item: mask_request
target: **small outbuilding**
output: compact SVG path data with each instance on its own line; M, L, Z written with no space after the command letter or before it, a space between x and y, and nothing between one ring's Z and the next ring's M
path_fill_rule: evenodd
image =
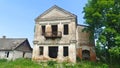
M27 38L6 38L4 35L3 38L0 38L0 59L3 59L14 60L18 58L31 58L32 56L32 49L29 43Z

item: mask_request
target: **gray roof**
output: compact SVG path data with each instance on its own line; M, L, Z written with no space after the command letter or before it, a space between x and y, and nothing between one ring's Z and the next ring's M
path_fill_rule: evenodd
M13 50L21 44L27 39L25 38L0 38L0 50Z

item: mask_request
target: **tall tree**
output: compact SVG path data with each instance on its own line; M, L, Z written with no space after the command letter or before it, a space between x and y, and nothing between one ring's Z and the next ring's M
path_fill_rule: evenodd
M108 55L107 55L109 58L109 52L107 51L113 47L117 46L120 47L120 0L89 0L85 7L84 6L84 11L82 11L86 14L84 15L85 23L90 26L85 29L92 31L94 34L94 38L95 38L99 41L97 42L105 48L103 49L106 49Z

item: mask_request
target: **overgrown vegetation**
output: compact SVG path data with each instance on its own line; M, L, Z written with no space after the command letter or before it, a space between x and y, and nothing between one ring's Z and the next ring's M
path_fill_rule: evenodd
M18 59L14 61L9 61L2 59L1 60L3 61L0 61L0 68L109 68L108 65L100 62L94 63L95 62L85 61L79 61L79 62L74 64L72 63L62 62L64 63L58 63L55 61L41 62L40 63L31 61L30 59L25 59L21 58L23 59Z
M85 20L85 24L89 25L88 26L88 27L84 29L87 31L93 32L90 34L94 33L95 34L91 35L93 38L97 40L97 44L96 49L97 56L100 60L100 61L111 65L115 65L118 67L114 67L110 66L112 68L120 68L120 60L119 62L120 58L120 0L88 0L88 2L84 8L84 11L83 12L85 13L84 18Z

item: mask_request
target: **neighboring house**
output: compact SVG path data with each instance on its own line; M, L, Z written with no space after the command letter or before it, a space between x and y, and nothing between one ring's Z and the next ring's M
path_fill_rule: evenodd
M81 58L82 59L87 59L93 61L97 60L96 59L96 56L94 47L94 43L91 43L89 39L89 36L90 34L86 32L82 32L82 29L86 27L87 26L79 25L78 26L77 20L77 16L59 7L55 5L36 18L35 21L36 22L35 25L34 40L33 45L34 43L32 59L36 61L43 61L52 60L56 60L60 62L66 61L71 62L76 62L76 58L77 56Z
M6 38L4 35L3 38L0 38L0 59L3 59L14 60L18 58L31 58L32 56L32 48L31 48L29 43L27 39L28 38Z

